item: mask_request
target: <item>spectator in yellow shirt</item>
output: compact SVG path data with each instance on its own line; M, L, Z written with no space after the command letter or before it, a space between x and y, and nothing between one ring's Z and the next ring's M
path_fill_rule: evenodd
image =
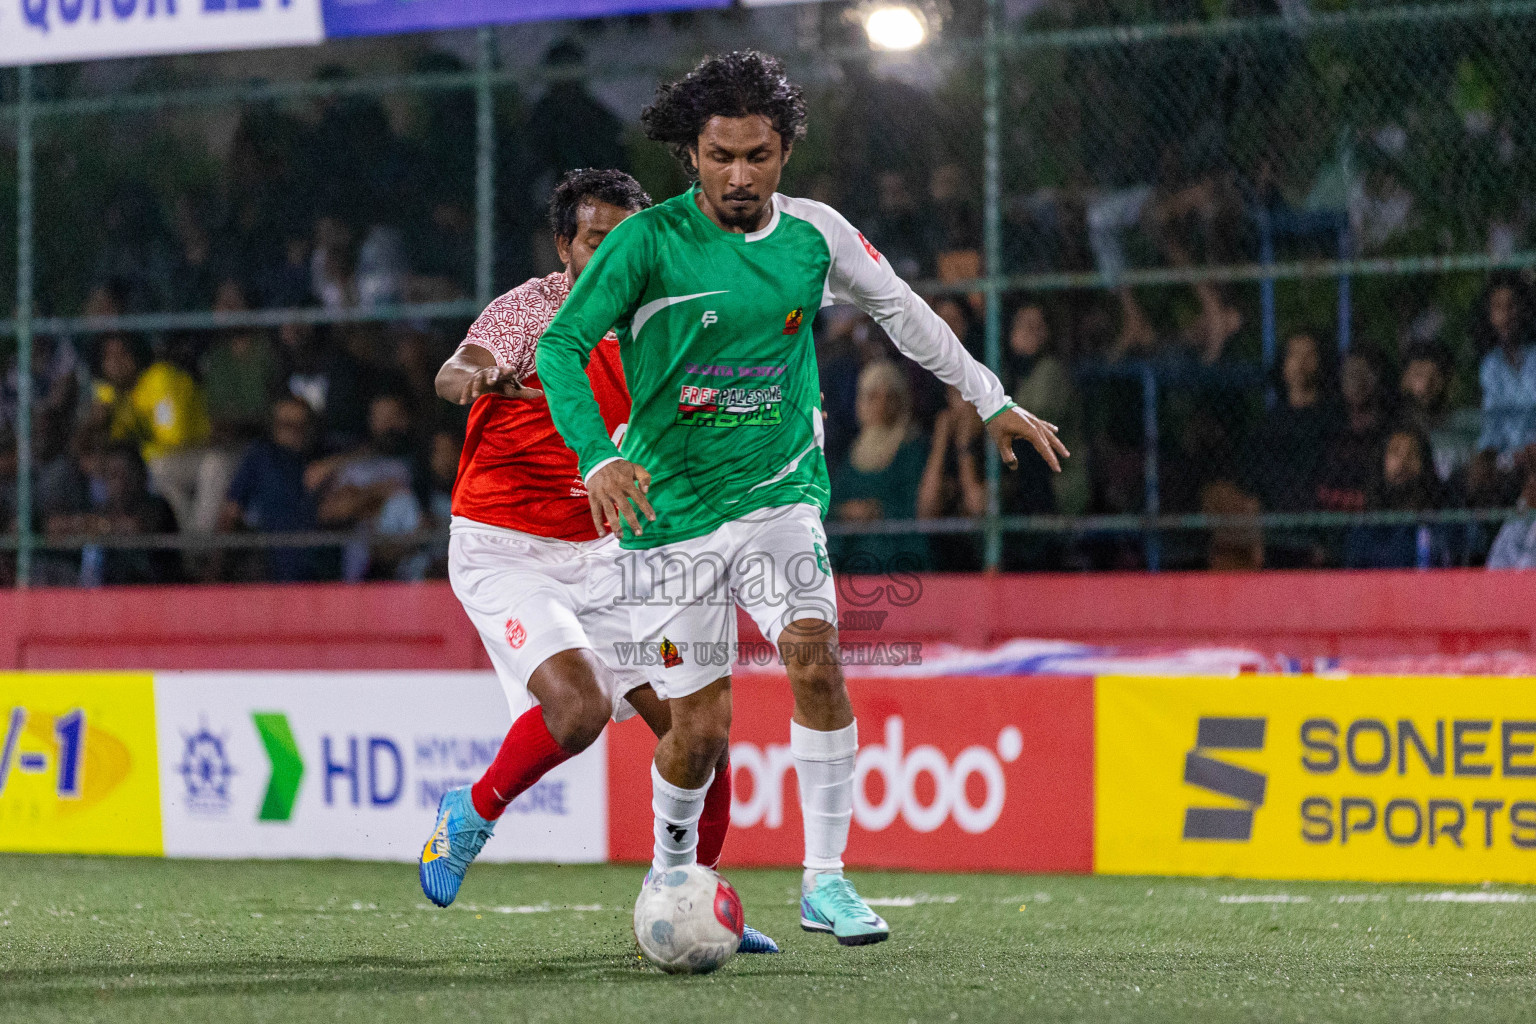
M171 506L182 531L210 532L216 527L218 514L234 468L231 453L210 445L211 425L201 391L191 375L167 361L156 361L141 369L144 361L126 337L113 333L102 337L100 356L101 378L96 385L97 417L106 425L111 441L138 444L155 489Z

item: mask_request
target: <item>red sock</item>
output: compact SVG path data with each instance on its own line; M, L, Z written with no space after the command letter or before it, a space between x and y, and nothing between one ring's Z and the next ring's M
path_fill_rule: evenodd
M560 746L547 729L541 706L534 706L514 722L495 758L480 780L471 786L471 800L477 812L487 820L494 820L500 817L508 804L548 772L574 755Z
M730 821L731 799L732 793L730 764L728 760L725 766L717 769L714 780L706 794L703 808L698 826L697 863L713 869L718 866Z

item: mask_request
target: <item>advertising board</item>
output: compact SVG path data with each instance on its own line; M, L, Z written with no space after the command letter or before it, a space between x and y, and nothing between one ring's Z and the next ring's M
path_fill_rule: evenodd
M1536 883L1536 690L1528 679L1493 678L1257 676L1232 679L1101 677L1097 680L1096 871L1104 873L1226 876L1275 879Z
M547 20L608 17L653 12L728 7L731 0L437 0L431 4L416 0L324 0L325 31L328 38L390 33L432 31L485 25Z
M961 677L926 679L849 679L849 688L860 730L852 824L846 860L850 865L938 870L1089 871L1092 863L1093 682L1087 677ZM722 860L725 865L791 865L803 858L803 837L789 738L792 698L783 675L735 676L731 754L733 773L732 827ZM643 725L630 723L609 731L610 858L641 862L651 855L650 762L655 742Z
M168 857L322 857L414 861L432 828L437 801L445 790L475 781L494 757L510 724L506 701L492 672L372 672L170 673L155 675L164 847ZM552 772L512 804L482 856L484 860L594 862L607 858L605 744L601 741Z
M162 851L160 809L156 763L155 710L152 677L148 674L98 673L0 673L0 846L0 850L19 852L103 853L155 855Z
M52 63L116 57L318 44L324 40L320 0L0 0L0 66Z

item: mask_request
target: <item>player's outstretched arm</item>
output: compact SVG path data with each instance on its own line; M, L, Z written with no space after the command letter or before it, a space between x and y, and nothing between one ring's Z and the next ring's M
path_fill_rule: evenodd
M827 285L833 299L852 303L876 319L900 351L957 389L987 423L987 428L1009 468L1018 467L1012 444L1016 440L1027 440L1054 470L1060 471L1060 458L1069 454L1056 435L1056 428L1012 403L996 375L967 352L944 321L897 275L886 260L840 214L821 204L806 204L806 211L826 239L832 256Z
M440 369L435 379L435 390L439 397L459 405L470 405L483 394L495 394L516 400L543 401L543 392L538 389L522 387L520 376L509 369L497 366L494 354L482 345L467 342L461 344Z

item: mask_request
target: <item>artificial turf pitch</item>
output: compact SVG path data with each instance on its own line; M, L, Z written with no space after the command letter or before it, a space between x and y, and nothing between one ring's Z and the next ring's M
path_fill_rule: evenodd
M0 1021L80 1021L410 1021L708 1022L1097 1021L1528 1021L1536 1019L1536 890L1086 877L856 873L860 890L883 905L894 934L887 943L849 950L798 929L797 872L730 870L752 922L782 941L784 955L736 958L715 976L676 979L638 963L628 922L640 868L476 865L451 910L426 904L411 865L322 862L198 862L103 858L0 856Z

